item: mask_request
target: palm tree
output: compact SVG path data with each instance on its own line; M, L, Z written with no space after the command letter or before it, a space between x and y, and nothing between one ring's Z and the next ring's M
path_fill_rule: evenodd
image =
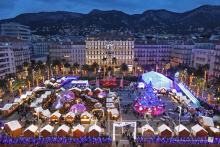
M104 64L104 77L105 75L106 69L105 65L106 67L106 62L107 58L105 57L104 56L102 60Z
M77 75L77 70L80 66L80 64L76 63L74 63L73 65L73 69L74 67L76 69L76 73Z
M126 72L128 69L128 65L127 67L126 63L122 63L121 68L122 72L123 70L124 76L126 76Z
M71 66L67 61L66 63L65 61L64 66L66 69L66 73L67 75L69 70L67 69Z
M17 71L20 72L24 69L23 68L22 65L17 65L19 66L16 66Z
M24 62L23 65L25 67L26 73L26 78L28 75L27 68L29 64L28 62Z
M180 80L182 83L183 79L184 75L185 77L185 73L182 69L180 72L180 78L181 78Z
M92 65L92 68L94 68L94 72L96 75L96 70L99 66L98 63L94 62Z
M134 59L135 65L135 77L136 75L137 66L136 68L137 65L137 62L140 60L137 58Z
M112 62L114 65L113 69L114 73L114 77L115 75L115 65L117 61L116 57L114 57L112 58Z
M88 64L84 64L83 66L82 64L82 71L85 71L85 75L86 74L86 70L89 70L89 65ZM84 75L84 73L81 74Z
M20 79L16 79L12 84L13 90L19 90L19 93L20 97L22 93L21 90L22 86L25 86L26 85L25 81Z
M204 80L202 78L198 78L196 81L197 89L197 96L199 96L199 89L203 87L204 83Z
M53 61L53 66L56 67L56 75L58 75L58 66L62 65L61 64L60 61L56 59L56 60Z
M48 74L48 81L49 79L50 75L49 77L50 71L50 66L51 62L50 64L50 58L48 57L46 61L47 70Z
M39 74L41 74L41 69L44 69L44 65L42 61L40 59L37 63L37 66L39 70Z
M10 74L5 74L5 78L3 79L7 80L7 81L10 86L10 91L12 91L12 84L10 82L12 78L15 78L15 73L8 73Z
M170 64L168 62L165 66L166 71L166 75L167 77L167 72L170 68Z
M64 65L66 61L66 59L62 58L61 61L62 61L63 69L63 77L64 75Z
M7 89L7 83L6 79L0 79L0 98L2 97L1 91L2 92L1 90L6 89Z
M41 76L41 75L35 72L34 75L34 77L33 77L36 81L37 82L36 84L37 88L39 84L38 81Z

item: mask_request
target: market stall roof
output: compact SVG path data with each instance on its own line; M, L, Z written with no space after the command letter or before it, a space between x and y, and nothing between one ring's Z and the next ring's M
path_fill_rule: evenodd
M84 116L85 115L89 117L90 119L93 115L89 113L86 111L82 113L80 117Z
M74 132L75 131L78 129L79 130L82 132L84 132L85 129L86 128L81 125L79 123L77 126L73 127L72 131Z
M164 124L158 127L158 132L162 132L166 130L169 130L171 132L173 131L166 125Z
M143 133L144 132L148 130L152 130L150 131L154 132L154 130L149 124L145 124L147 125L141 127Z
M176 93L176 96L182 96L182 94L183 93L180 92Z
M43 98L37 98L35 102L36 103L42 103L43 102Z
M51 95L52 92L50 91L45 91L46 96L47 95Z
M75 84L82 84L88 86L89 84L88 80L76 80L78 81L73 81L70 83Z
M197 124L196 125L191 127L191 131L195 136L196 134L196 133L202 130L205 130L203 131L207 132L204 128Z
M172 88L173 86L173 81L168 78L162 74L152 71L150 71L150 72L142 74L142 78L144 81L144 82L148 84L151 80L153 87L155 87L157 89L161 89L159 88L164 87L168 90Z
M95 124L93 126L89 127L89 131L87 132L92 132L90 131L95 130L99 132L100 133L101 132L101 128Z
M27 91L26 94L27 96L31 96L33 92L31 91Z
M181 124L177 126L175 126L174 130L177 135L178 133L179 132L180 132L184 130L187 130L185 131L190 132L186 127Z
M202 116L203 121L203 125L214 127L214 123L212 118L210 117Z
M51 133L52 133L52 132L54 129L54 127L48 124L47 126L46 124L46 126L42 128L40 132L44 131L45 130Z
M22 127L19 121L17 120L13 120L15 121L11 121L6 123L4 123L8 125L11 131L14 131L19 129L22 128Z
M59 79L55 82L60 83L62 82L61 79Z
M38 130L38 126L36 126L32 124L33 125L31 125L23 131L26 132L28 130L29 130L34 133Z
M36 113L44 111L42 110L44 109L40 106L36 108L34 108L34 109Z
M101 90L98 86L94 91L98 90L101 91L102 91L102 88Z
M112 103L106 103L106 107L109 108L113 108L114 106L114 104Z
M75 114L74 113L70 111L71 112L68 112L65 116L65 117L70 116L74 118L75 118Z
M62 130L68 133L70 129L69 127L64 124L58 128L56 132L60 131L61 130Z
M76 87L69 89L71 91L72 90L76 90L81 92L81 89L80 89Z
M108 98L107 97L106 102L111 103L113 103L113 99L112 98Z
M13 104L6 104L1 110L5 111L10 109L11 108Z
M210 130L215 133L218 133L216 132L220 133L220 130L218 128L210 127Z
M58 117L58 118L62 115L60 113L56 111L57 112L55 112L52 114L50 115L53 116L54 115Z
M44 99L48 97L47 96L46 94L42 94L40 98Z
M27 94L23 94L19 97L22 99L26 99L27 98Z
M46 85L53 85L53 83L48 80L47 80L43 83Z
M30 106L31 107L38 107L38 103L34 102L32 102Z
M176 89L172 89L171 92L173 93L177 93Z
M14 103L19 103L23 100L20 98L15 98L14 101Z
M34 91L37 92L35 91L41 90L46 88L44 87L36 87L32 90Z
M47 110L43 110L42 113L44 116L49 117L51 116L51 114L49 110L50 109L45 109Z
M112 115L118 115L119 113L117 109L118 108L113 108L115 109L110 109Z

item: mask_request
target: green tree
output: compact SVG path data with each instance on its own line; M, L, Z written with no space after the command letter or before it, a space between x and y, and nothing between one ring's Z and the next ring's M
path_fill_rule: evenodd
M19 90L19 94L21 97L22 92L21 91L22 86L26 86L27 85L25 81L20 79L17 79L13 81L12 86L13 90Z
M57 60L54 60L52 65L56 68L56 75L58 75L58 66L62 65L61 64L60 61L56 59Z
M124 75L125 76L126 76L126 72L128 69L128 67L126 63L122 63L121 66L121 70L123 71Z
M1 93L3 89L7 89L7 80L5 79L0 79L0 97L1 99L2 95Z
M22 65L17 65L19 66L16 66L17 71L20 72L24 69L23 68Z
M202 88L205 84L203 79L202 78L198 78L196 79L197 91L197 96L199 96L199 92L200 88Z
M137 62L140 60L137 58L134 59L135 65L135 75L136 77L137 66Z
M99 67L99 66L97 62L94 62L91 66L94 70L94 71L96 75L96 71Z
M73 64L73 69L75 69L76 71L76 75L77 73L77 69L80 67L80 64L76 63Z

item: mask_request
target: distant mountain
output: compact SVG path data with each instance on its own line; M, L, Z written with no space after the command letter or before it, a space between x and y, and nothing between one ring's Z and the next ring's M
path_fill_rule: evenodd
M64 24L70 24L75 26L86 27L92 25L101 26L102 28L109 29L126 28L141 29L156 28L160 30L165 30L168 32L172 32L182 30L182 31L191 27L194 28L202 27L206 29L213 29L220 26L220 6L203 5L195 9L183 13L179 13L168 11L163 9L157 10L148 10L142 13L143 14L138 14L130 15L120 11L115 10L107 11L103 11L95 9L87 14L76 13L72 12L59 11L55 12L50 12L28 13L22 14L10 19L6 19L0 20L0 24L8 22L17 22L31 27L31 29L34 29L42 27L61 26Z

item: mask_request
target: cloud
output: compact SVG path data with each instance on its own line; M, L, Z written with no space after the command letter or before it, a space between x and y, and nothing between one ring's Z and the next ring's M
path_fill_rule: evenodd
M67 11L83 13L87 13L94 9L107 10L117 10L122 11L129 14L141 13L147 10L152 9L165 9L176 12L182 12L190 10L202 5L206 4L215 5L220 5L220 0L10 0L10 2L9 2L5 0L0 0L0 7L1 11L0 15L0 19L14 17L22 13L30 13L44 11L48 12L49 11Z

